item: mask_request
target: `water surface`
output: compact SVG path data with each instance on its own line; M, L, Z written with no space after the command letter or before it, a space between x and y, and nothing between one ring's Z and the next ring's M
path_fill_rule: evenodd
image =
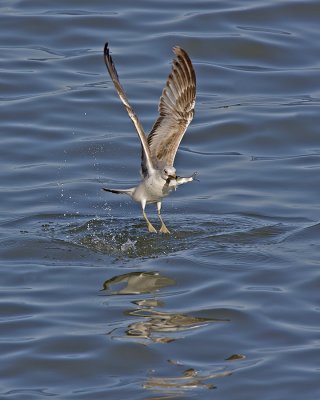
M51 4L36 1L3 1L0 6L0 109L1 117L0 176L1 206L0 210L1 334L0 399L41 399L49 397L68 399L249 399L318 399L320 395L319 374L319 320L320 149L319 30L320 4L316 1L165 1L111 2L57 1ZM158 101L169 70L175 44L187 50L195 66L198 82L196 113L175 160L178 174L187 176L198 170L200 181L183 186L164 201L162 214L172 236L148 234L139 207L128 199L100 191L102 186L130 186L139 180L140 144L107 74L102 55L104 43L108 41L124 87L147 132L157 116ZM155 208L148 206L149 218L158 225Z

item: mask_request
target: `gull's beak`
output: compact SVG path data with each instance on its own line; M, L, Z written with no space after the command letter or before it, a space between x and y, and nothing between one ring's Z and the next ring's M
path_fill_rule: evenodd
M177 175L175 174L173 175L169 175L168 178L171 179L176 179L177 177Z

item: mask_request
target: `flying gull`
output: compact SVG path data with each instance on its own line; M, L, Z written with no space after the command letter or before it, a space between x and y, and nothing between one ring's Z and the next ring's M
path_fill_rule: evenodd
M168 77L159 102L159 116L155 122L148 136L145 135L143 128L131 105L120 83L119 78L106 42L104 49L104 58L107 68L118 94L128 113L137 131L141 144L142 151L141 160L141 172L142 180L138 186L127 189L118 189L102 188L106 191L118 194L125 194L129 196L135 201L141 204L142 210L149 232L157 232L145 213L145 205L151 203L156 203L158 215L161 223L160 233L170 233L161 216L161 205L163 198L180 185L194 180L196 173L189 177L181 177L176 175L176 170L173 165L176 153L183 136L188 126L193 119L196 94L196 78L192 63L186 51L177 46L172 49L176 56L173 61L172 70Z

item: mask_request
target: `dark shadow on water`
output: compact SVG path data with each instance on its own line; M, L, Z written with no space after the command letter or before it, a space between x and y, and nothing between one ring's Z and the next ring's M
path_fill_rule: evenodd
M171 226L172 234L168 235L159 233L155 234L147 232L144 222L136 219L121 218L101 219L93 218L81 223L71 223L64 231L66 240L94 251L104 253L119 259L146 258L155 258L175 254L197 248L200 252L208 247L217 249L241 245L248 246L266 245L276 243L282 235L293 229L290 221L279 223L260 216L222 215L201 215L192 217L175 216Z
M168 255L188 249L188 239L198 236L199 232L195 228L183 229L176 233L173 231L171 235L162 234L160 233L154 234L147 231L144 222L137 222L137 218L131 219L126 218L110 219L106 220L93 218L79 225L70 226L67 230L68 240L95 251L101 252L118 258L150 258Z
M87 217L79 215L44 214L3 222L0 227L6 240L10 240L10 233L15 239L18 231L21 239L36 242L40 239L55 241L56 245L67 246L76 246L80 249L87 249L94 253L107 255L117 260L146 259L162 257L188 252L193 256L205 253L209 250L218 256L219 252L237 252L240 248L261 254L268 246L286 241L286 245L307 234L312 237L317 237L318 227L308 221L289 218L278 218L255 214L201 215L174 215L171 219L171 230L172 234L168 235L159 233L155 234L147 232L144 222L136 218L129 218L125 217L117 218L112 217L102 218L91 216Z

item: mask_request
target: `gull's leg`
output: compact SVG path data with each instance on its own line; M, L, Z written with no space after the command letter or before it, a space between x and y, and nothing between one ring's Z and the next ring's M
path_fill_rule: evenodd
M148 231L152 233L156 233L157 232L153 225L150 222L147 217L146 212L145 214L145 209L146 201L142 201L141 203L143 214L143 216L147 224L148 230Z
M159 232L163 233L170 234L170 232L167 228L162 218L160 213L161 209L161 202L157 202L157 206L158 216L161 222L161 227Z

